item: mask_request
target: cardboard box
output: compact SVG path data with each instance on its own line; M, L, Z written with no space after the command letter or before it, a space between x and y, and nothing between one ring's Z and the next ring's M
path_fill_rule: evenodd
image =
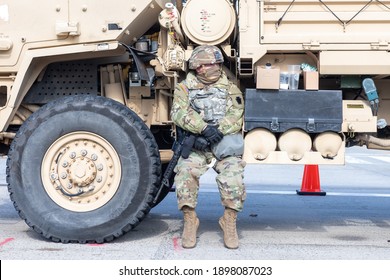
M307 90L318 90L319 88L319 75L317 71L304 71L303 73L304 89Z
M280 83L280 69L278 68L271 68L267 69L263 66L259 66L258 65L257 70L256 89L279 89Z

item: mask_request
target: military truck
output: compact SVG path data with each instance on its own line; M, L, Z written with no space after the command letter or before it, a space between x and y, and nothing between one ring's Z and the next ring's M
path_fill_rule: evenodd
M245 94L244 159L250 164L344 164L345 148L354 145L365 145L370 148L387 149L390 145L387 121L390 110L389 78L390 74L390 1L280 0L189 0L185 1L151 0L118 0L114 2L87 0L0 0L0 141L2 154L7 157L7 180L10 197L19 215L30 227L43 236L56 242L107 242L132 230L171 189L165 188L159 193L162 175L173 154L171 148L176 136L176 130L170 118L170 109L175 85L183 79L188 71L187 61L196 45L217 45L224 53L224 68L230 80L238 85Z

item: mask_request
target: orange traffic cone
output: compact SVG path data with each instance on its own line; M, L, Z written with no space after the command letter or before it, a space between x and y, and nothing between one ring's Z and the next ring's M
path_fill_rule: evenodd
M308 195L325 196L327 192L321 191L320 187L319 170L318 165L305 165L304 170L301 189L299 192L297 189L297 194L300 195Z

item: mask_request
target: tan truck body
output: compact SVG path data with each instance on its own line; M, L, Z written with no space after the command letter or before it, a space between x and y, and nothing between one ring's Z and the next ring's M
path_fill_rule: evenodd
M150 198L156 195L161 175L160 165L168 163L172 156L171 146L175 135L175 128L170 119L170 108L175 85L183 79L188 71L186 63L196 45L206 44L218 45L223 51L225 59L224 67L230 79L239 86L245 94L246 117L243 134L245 141L244 159L251 164L344 164L345 146L358 144L383 149L390 147L387 125L378 126L390 118L390 46L390 1L336 0L321 1L307 0L294 1L276 0L190 0L186 1L150 0L118 0L113 2L90 0L17 0L0 0L0 141L3 155L11 151L9 163L9 190L17 209L30 225L52 240L85 242L89 240L104 242L122 234L137 224L153 205ZM17 161L27 169L38 164L43 188L55 204L71 212L88 213L111 207L121 189L125 168L119 147L109 142L110 135L120 134L107 124L105 128L106 137L102 136L87 119L77 119L70 111L80 110L87 114L95 114L97 121L102 115L91 111L79 96L92 96L89 102L98 104L113 99L127 107L121 111L130 116L134 113L139 118L134 121L141 132L140 137L154 138L145 150L157 156L139 155L140 160L155 159L146 166L137 165L137 170L150 169L153 185L145 195L142 212L132 213L139 218L125 217L132 222L117 225L112 231L86 237L52 232L37 222L30 222L40 215L29 216L23 204L30 201L19 189L24 183L12 178L19 177ZM22 138L41 130L39 120L49 109L53 127L61 125L54 121L56 108L61 100L66 100L69 120L62 120L76 127L85 122L85 130L70 129L68 134L55 136L46 131L49 137L58 137L56 141L34 136L47 144L47 150L30 158L40 158L41 162L30 163L31 159L23 155L31 144ZM312 79L309 73L299 72L299 87L296 91L279 87L283 73L289 74L289 65L310 65L316 70ZM267 114L253 106L263 106L262 98L270 98L268 108L277 108L279 103L288 106L283 120L278 109ZM371 100L361 83L366 77L373 80L379 97ZM267 81L268 67L276 71L276 81ZM116 103L109 104L111 117L116 116ZM100 162L99 149L106 153L107 160ZM304 118L304 122L294 127L293 120ZM98 173L111 168L116 169L114 173ZM57 163L65 155L71 159ZM269 82L274 84L270 89L263 85ZM331 109L325 108L322 102L328 102ZM85 149L79 148L79 143L84 143ZM324 128L319 129L321 122L325 122ZM327 94L334 97L327 101ZM142 175L134 175L136 181ZM288 128L283 129L284 121Z

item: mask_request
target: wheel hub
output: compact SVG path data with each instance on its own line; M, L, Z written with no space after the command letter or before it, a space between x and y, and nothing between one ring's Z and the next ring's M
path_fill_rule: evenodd
M79 157L72 161L74 162L68 167L70 168L66 168L66 173L69 174L69 182L76 186L80 186L84 187L90 184L95 180L97 172L97 168L94 162L88 158L80 157Z
M95 134L87 132L75 132L63 136L53 143L47 151L42 164L41 174L45 189L54 202L67 209L80 212L94 210L106 204L115 194L119 186L121 175L121 167L119 157L116 151L106 140Z

